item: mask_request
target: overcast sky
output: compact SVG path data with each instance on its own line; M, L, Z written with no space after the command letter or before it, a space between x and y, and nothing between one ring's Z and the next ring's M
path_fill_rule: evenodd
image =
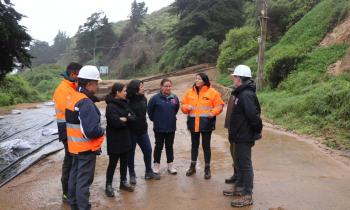
M35 39L46 41L52 44L53 39L58 32L58 30L64 31L71 37L77 32L79 25L82 25L91 14L95 12L102 11L106 14L110 21L115 22L127 19L130 13L131 4L134 0L11 0L17 11L27 16L26 18L23 18L20 24L26 26L30 35ZM171 4L175 0L145 0L146 5L148 8L148 14ZM139 2L143 0L136 0Z

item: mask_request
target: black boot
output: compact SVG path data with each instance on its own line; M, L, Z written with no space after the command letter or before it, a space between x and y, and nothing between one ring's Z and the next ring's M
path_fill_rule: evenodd
M210 179L211 177L210 165L206 165L205 168L205 172L204 170L205 173L204 178L206 179Z
M120 190L129 191L127 192L132 192L134 191L134 187L130 185L127 181L128 180L123 180L125 181L121 181L120 184Z
M129 184L130 183L132 185L136 185L137 181L136 180L136 175L134 174L130 174Z
M196 162L191 162L190 168L188 170L187 169L186 176L190 176L196 173Z
M111 183L107 183L106 186L105 192L108 197L114 197L115 196L114 191L113 187L112 189L112 184Z
M237 177L235 174L233 175L229 178L225 179L225 183L228 184L232 184L236 182L237 178Z

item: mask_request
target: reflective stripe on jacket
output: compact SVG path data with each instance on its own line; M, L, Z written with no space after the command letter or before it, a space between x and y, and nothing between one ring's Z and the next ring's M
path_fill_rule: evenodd
M196 132L211 131L215 129L215 123L216 119L215 116L219 115L222 111L224 103L219 92L212 88L203 85L198 94L195 87L188 90L182 98L181 105L181 109L184 114L188 114L187 125L189 130ZM215 117L209 119L210 113Z
M92 116L96 110L98 110L90 99L84 94L76 91L72 95L68 105L65 114L66 120L67 136L69 153L76 154L87 152L94 152L99 150L104 140L103 132L104 132L102 128L99 128L99 123L90 126L98 127L98 135L94 137L89 139L89 135L85 134L86 130L83 126L84 122L81 122L82 117L79 108L79 104L84 103L92 103L91 109L97 109L88 111ZM100 118L99 113L97 115L95 112L96 117ZM101 119L99 119L95 122L97 122Z
M70 81L66 79L63 79L56 89L53 96L53 100L55 104L56 118L57 123L58 127L59 139L60 141L64 141L67 139L66 128L65 112L67 105L67 100L69 100L71 96L75 91L76 87L76 83Z

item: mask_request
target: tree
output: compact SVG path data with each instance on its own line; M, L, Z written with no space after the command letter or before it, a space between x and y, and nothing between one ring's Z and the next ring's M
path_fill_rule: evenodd
M129 21L122 31L119 41L120 43L124 43L127 40L134 34L139 31L140 26L145 25L144 20L147 13L148 8L146 7L145 2L143 2L137 3L136 0L134 0L134 1L131 5L131 12L130 16Z
M130 23L130 27L134 30L132 31L137 32L138 28L142 25L144 24L144 20L145 16L147 13L148 8L145 6L145 2L143 2L137 3L136 0L133 1L131 8Z
M180 20L174 27L173 34L177 42L177 46L180 47L185 45L193 38L198 35L210 40L212 39L218 43L221 43L224 39L227 32L232 28L241 26L243 23L243 8L242 10L243 1L239 0L177 0L172 4L173 12L179 16Z
M32 39L30 35L26 33L26 28L17 23L22 19L23 15L17 12L12 6L10 0L4 0L4 2L0 0L0 80L4 79L5 75L13 70L13 68L21 66L25 66L30 67L31 63L30 59L31 57L27 49L29 46Z
M54 44L52 46L53 55L55 60L57 60L60 54L64 53L69 46L70 44L70 39L65 32L59 30L57 34L54 39Z
M52 49L47 42L42 41L38 40L35 40L30 47L30 49L29 51L32 57L32 64L34 67L38 66L42 64L51 64L56 62L54 54Z
M89 60L94 59L99 52L103 54L110 50L115 44L117 40L111 25L108 21L108 19L103 12L97 12L99 13L94 13L89 17L84 25L80 26L77 35L76 48L79 52L80 62L85 62Z

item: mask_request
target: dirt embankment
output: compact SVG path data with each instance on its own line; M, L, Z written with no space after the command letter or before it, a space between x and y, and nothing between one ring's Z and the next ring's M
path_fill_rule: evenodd
M350 12L349 15L340 23L329 33L327 35L320 44L320 46L331 46L337 44L350 43ZM346 72L350 73L350 48L349 48L344 58L329 66L328 71L329 73L333 75L337 75Z

